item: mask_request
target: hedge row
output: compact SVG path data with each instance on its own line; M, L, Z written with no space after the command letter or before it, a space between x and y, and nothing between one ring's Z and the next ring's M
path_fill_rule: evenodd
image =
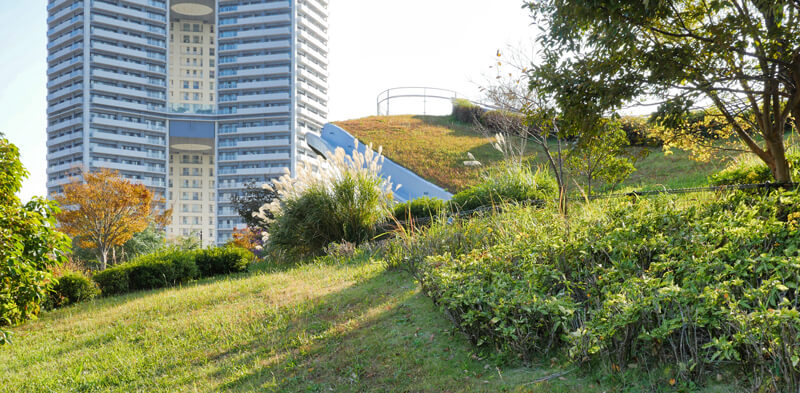
M194 251L184 251L173 249L146 255L124 264L105 270L94 275L93 279L99 286L104 295L122 294L133 291L160 288L184 283L198 278L246 271L254 256L250 251L235 247L223 247Z

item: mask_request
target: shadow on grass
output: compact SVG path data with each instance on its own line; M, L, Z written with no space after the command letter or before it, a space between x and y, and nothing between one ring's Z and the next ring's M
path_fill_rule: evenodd
M239 392L262 391L371 391L442 391L457 388L465 379L478 378L484 373L483 364L469 356L469 347L464 339L451 333L452 326L439 315L429 299L420 294L410 278L401 272L384 272L337 292L296 305L296 315L273 332L214 356L212 361L226 364L216 370L215 379L226 381L221 390ZM244 375L233 375L232 370L252 366Z

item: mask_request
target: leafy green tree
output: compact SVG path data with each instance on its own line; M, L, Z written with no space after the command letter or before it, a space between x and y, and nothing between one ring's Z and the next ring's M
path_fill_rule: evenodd
M657 99L660 105L654 119L666 128L682 133L694 143L708 142L687 127L686 115L697 106L708 107L709 121L725 124L715 138L736 135L745 147L766 163L777 182L791 181L784 140L787 122L791 117L796 127L800 125L800 0L649 0L633 1L599 0L527 0L526 4L537 24L547 32L541 37L543 60L533 71L534 83L554 93L563 115L578 119L595 114L608 113L628 104Z
M269 222L275 218L273 213L267 210L261 211L262 207L270 204L277 199L277 193L271 188L267 188L260 186L255 183L248 183L245 190L242 195L232 195L231 201L240 216L250 228L256 228L265 229L269 227ZM262 220L262 216L267 218Z
M69 238L56 230L54 216L58 211L56 205L41 198L36 198L23 205L16 194L21 188L22 181L28 174L20 162L18 149L0 134L0 345L9 341L9 333L3 330L2 326L16 325L37 315L54 279L51 271L53 267L63 264L70 246Z
M634 171L633 158L625 149L629 144L626 133L620 126L619 122L607 119L602 119L597 126L600 132L585 133L580 136L573 147L568 153L566 160L567 166L575 172L583 181L586 193L591 196L593 186L600 182L608 184L618 184L627 178Z

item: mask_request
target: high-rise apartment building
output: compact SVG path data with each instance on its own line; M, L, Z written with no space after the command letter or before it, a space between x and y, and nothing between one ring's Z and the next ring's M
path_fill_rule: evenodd
M125 178L147 185L166 199L175 212L167 236L198 236L207 244L225 242L243 223L229 202L232 195L243 191L248 182L262 183L283 174L286 169L294 171L299 161L316 161L316 154L306 144L306 135L318 135L327 119L327 0L50 0L48 4L48 193L58 193L63 185L81 173L106 168L116 170Z

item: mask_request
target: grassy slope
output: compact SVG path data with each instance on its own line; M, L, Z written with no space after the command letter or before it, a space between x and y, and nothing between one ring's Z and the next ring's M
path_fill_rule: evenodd
M569 378L531 384L535 379L560 370L548 367L499 369L474 355L469 344L435 308L406 274L385 271L380 262L365 261L347 265L311 265L282 270L267 269L224 279L205 281L182 288L145 292L99 300L44 314L39 320L15 329L14 344L0 348L0 392L97 392L258 391L299 392L304 391L371 392L418 391L438 392L553 391L600 391L599 386L572 373Z
M386 117L370 117L339 122L336 123L363 142L383 147L386 156L431 181L453 192L477 182L480 174L480 169L464 167L463 163L467 158L467 152L473 153L479 161L487 165L502 159L502 155L492 147L488 140L469 126L455 121L451 117L419 116L402 115ZM658 148L650 148L650 154L636 164L637 170L621 187L627 189L650 189L662 186L669 188L705 186L709 175L723 168L726 161L722 160L706 163L692 161L687 152L675 149L671 155L666 155ZM530 145L531 153L536 155L534 161L544 166L546 162L535 146Z
M374 117L344 121L336 123L364 143L372 143L374 147L382 146L386 157L408 168L424 178L437 184L451 192L457 192L469 185L476 183L479 178L480 169L467 167L462 163L469 159L466 152L471 152L479 162L487 164L501 160L503 155L492 147L490 141L478 133L471 127L454 121L448 117L421 116L401 115L402 116Z

